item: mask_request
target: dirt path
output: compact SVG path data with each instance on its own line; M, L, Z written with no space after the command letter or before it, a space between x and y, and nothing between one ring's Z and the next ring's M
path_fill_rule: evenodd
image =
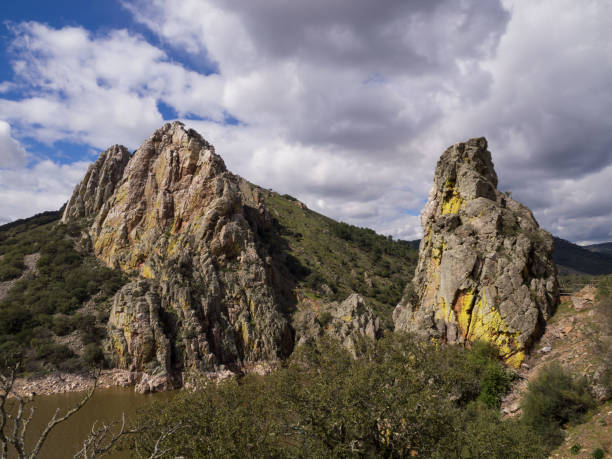
M38 272L36 264L40 257L40 253L35 253L24 256L24 263L26 268L20 277L15 279L3 282L0 282L0 301L5 297L16 282L27 277L32 276L36 276Z

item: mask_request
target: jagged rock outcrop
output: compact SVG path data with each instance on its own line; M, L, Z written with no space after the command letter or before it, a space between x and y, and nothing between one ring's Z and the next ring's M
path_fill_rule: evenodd
M450 343L467 343L483 339L495 344L508 364L518 367L533 340L541 331L558 302L558 286L555 266L552 260L553 239L549 233L540 229L530 210L497 189L497 177L484 137L454 145L445 151L438 162L431 194L420 218L425 232L420 245L418 265L413 280L393 315L396 330L412 331Z
M317 314L313 309L306 309L298 312L296 319L296 341L298 345L310 342L324 335L335 338L349 350L354 353L356 341L362 337L373 339L379 338L382 332L379 318L375 316L372 310L359 294L353 293L340 303L334 302L321 305Z
M65 209L62 219L64 223L84 218L94 218L113 194L117 185L122 178L124 170L130 159L130 153L124 146L114 145L100 154L97 160L89 167L83 180L76 187Z
M126 150L119 146L104 152L75 191L65 210L64 222L92 216L93 222L89 231L95 255L110 266L120 268L135 279L116 293L109 321L109 349L119 367L147 373L145 380L155 379L155 386L162 386L178 374L192 370L213 371L221 365L239 367L250 362L275 359L288 354L292 348L292 331L281 311L283 306L274 289L274 271L264 250L257 244L256 233L271 222L256 188L226 170L224 162L211 145L193 130L186 130L182 123L176 122L160 128L137 150L124 166L123 160L111 160ZM101 182L102 171L113 171L106 181ZM96 179L105 191L95 191Z

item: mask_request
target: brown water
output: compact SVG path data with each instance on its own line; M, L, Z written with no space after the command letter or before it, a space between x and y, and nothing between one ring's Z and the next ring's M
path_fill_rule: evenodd
M89 434L94 423L120 421L124 412L127 424L136 417L139 410L156 400L166 400L174 395L173 393L163 393L142 395L134 392L133 388L112 388L110 389L97 389L95 393L85 406L66 421L60 424L51 432L46 441L39 457L47 459L61 459L72 458L77 451L82 447L82 442ZM60 408L60 415L75 406L84 397L85 393L81 392L41 396L37 396L34 400L35 413L29 426L26 441L29 450L37 439L39 434L55 412L56 408ZM130 452L125 451L103 456L111 458L131 458Z

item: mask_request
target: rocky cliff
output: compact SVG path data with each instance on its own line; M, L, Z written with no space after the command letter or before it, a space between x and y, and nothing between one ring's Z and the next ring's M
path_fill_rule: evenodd
M395 329L415 332L447 342L465 344L482 339L495 344L508 365L519 366L535 337L542 331L546 321L558 303L558 286L555 266L552 260L553 239L550 234L540 228L529 209L497 190L497 177L484 137L454 145L445 151L438 162L430 195L421 217L424 233L419 250L419 259L414 278L394 312Z
M290 352L292 348L292 331L282 311L283 305L275 291L274 271L264 250L257 243L256 233L271 222L256 190L241 178L230 173L212 146L193 130L186 130L180 122L163 125L130 157L124 147L113 147L102 154L76 189L64 212L63 222L80 221L84 216L92 220L88 230L95 255L109 266L120 268L134 279L115 295L108 326L109 350L118 366L145 375L145 384L155 384L142 390L165 388L182 383L176 377L194 371L213 371L223 365L240 367L256 361L273 360Z

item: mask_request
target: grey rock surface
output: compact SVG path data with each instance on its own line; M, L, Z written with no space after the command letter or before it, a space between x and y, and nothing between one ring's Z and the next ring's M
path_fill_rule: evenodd
M424 233L419 250L419 260L413 281L408 285L404 297L395 309L393 317L396 330L410 331L450 343L466 344L478 340L488 341L496 345L508 364L518 367L557 304L559 296L556 268L552 260L553 239L551 235L540 228L529 209L511 198L509 194L497 191L497 178L485 138L477 138L449 147L438 161L429 198L421 216Z

